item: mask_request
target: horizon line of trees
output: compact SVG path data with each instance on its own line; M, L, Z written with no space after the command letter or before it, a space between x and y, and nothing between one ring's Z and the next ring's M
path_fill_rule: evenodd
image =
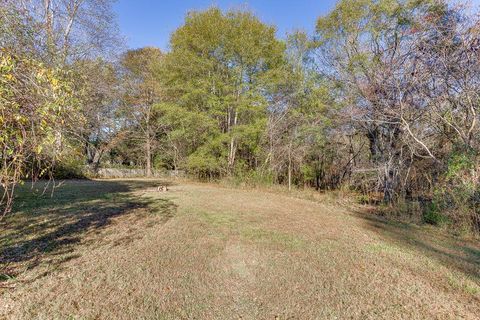
M435 224L444 223L466 230L480 231L480 18L466 5L440 0L340 0L331 12L317 20L315 34L310 36L303 32L292 32L283 41L277 37L275 27L262 22L253 13L243 10L223 11L215 7L187 14L183 25L172 34L168 53L152 47L120 51L122 40L113 21L111 0L7 0L0 8L0 91L1 95L0 182L4 191L0 204L9 212L15 186L21 179L75 175L86 164L94 172L102 166L143 167L148 177L155 170L184 170L197 179L228 179L251 184L265 183L314 188L320 190L346 188L360 191L368 202L379 202L420 212L424 221Z

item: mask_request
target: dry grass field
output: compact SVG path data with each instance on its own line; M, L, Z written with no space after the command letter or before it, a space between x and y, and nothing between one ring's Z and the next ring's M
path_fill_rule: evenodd
M107 181L68 181L54 192L53 197L36 195L20 190L16 213L2 222L0 238L0 318L9 319L477 319L480 314L480 246L476 242L456 239L436 230L404 224L387 222L352 209L267 191L231 189L213 185L177 182L165 193L155 191L159 180L112 180Z

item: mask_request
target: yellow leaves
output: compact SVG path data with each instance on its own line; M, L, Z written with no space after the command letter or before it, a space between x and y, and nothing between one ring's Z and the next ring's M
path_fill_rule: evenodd
M78 103L72 91L71 78L60 69L53 69L30 57L14 56L10 55L4 50L0 49L0 123L1 127L0 134L0 143L5 144L7 141L9 161L22 158L27 154L50 154L62 137L57 138L53 132L71 124L80 117L76 111Z
M58 87L58 83L59 83L58 79L54 78L52 78L51 81L51 83L54 88Z
M0 61L0 66L2 67L10 64L11 59L10 56L2 56L2 59Z
M35 147L35 151L37 154L41 154L42 150L43 150L43 146L40 144Z
M7 55L2 52L4 51L0 51L0 90L3 92L8 89L3 86L7 85L8 87L8 83L13 82L16 80L13 74L14 68L14 62L11 57L10 55Z
M44 78L45 72L43 69L41 69L37 71L36 77L38 80L42 80Z
M11 71L12 67L13 69L14 64L13 60L11 56L2 52L0 52L1 59L0 60L0 69L2 72L7 71Z

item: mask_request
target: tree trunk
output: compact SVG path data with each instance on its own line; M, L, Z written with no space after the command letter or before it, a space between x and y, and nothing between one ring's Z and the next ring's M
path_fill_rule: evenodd
M91 167L94 173L97 173L100 165L100 160L102 156L103 153L101 149L95 149L95 154L94 152L93 158L91 162Z
M367 132L367 137L369 141L369 145L370 153L372 161L376 164L378 159L377 158L379 155L379 137L380 133L378 127L374 126L373 128L369 128Z
M147 129L145 145L146 167L146 177L151 177L152 175L151 153L151 139L150 134Z
M291 151L289 150L288 167L288 190L291 191L292 179L292 166Z
M236 142L234 137L232 135L230 142L230 147L228 159L228 169L230 175L233 171L235 161L236 149ZM236 110L234 112L233 123L231 127L235 127L237 124L238 118L238 114Z
M178 176L178 164L177 166L178 160L177 161L178 156L178 152L176 147L174 146L173 145L174 151L173 163L174 169L174 177L177 178Z
M149 104L146 115L145 139L145 148L146 166L145 171L146 177L151 177L152 175L151 153L152 153L151 147L152 142L150 121L151 119L152 106L151 106L153 102L151 98L152 93L150 92L149 91L148 96L149 96L148 101Z
M47 50L49 55L49 59L51 59L51 63L54 61L55 57L55 52L54 27L52 1L53 0L44 0L43 2L45 19L44 24L45 22L45 27L47 39Z
M396 194L395 190L397 189L397 185L396 176L394 172L394 168L388 164L387 163L385 167L384 178L383 191L384 195L383 200L384 203L389 204L393 203L396 199Z

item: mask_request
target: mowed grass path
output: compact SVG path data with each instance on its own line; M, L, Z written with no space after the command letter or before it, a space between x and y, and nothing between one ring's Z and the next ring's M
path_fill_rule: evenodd
M456 240L437 232L402 224L387 223L364 214L318 201L305 200L282 194L254 190L248 191L203 184L174 183L167 193L156 192L157 181L114 180L110 181L68 181L51 197L32 196L21 191L15 214L2 223L0 239L0 285L0 318L11 319L347 319L477 319L480 314L480 248L478 243Z

